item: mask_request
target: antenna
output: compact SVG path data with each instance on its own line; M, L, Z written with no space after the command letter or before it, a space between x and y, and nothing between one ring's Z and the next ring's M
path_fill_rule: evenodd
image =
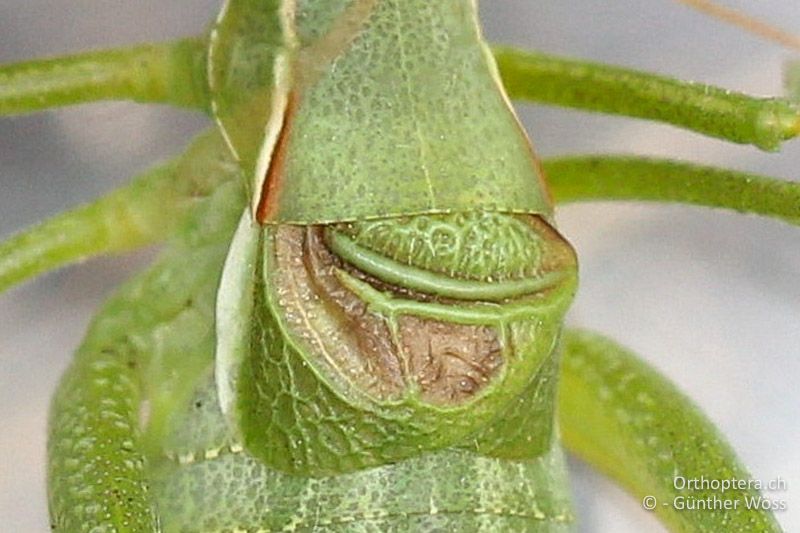
M726 7L711 0L674 0L680 3L714 18L743 29L748 32L779 44L787 48L800 51L800 36L795 35L734 9Z

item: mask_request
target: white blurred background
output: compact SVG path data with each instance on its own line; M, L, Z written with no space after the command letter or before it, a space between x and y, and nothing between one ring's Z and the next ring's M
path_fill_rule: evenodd
M789 485L787 492L771 494L789 503L777 517L788 531L800 531L800 386L800 230L773 221L696 208L625 204L596 204L565 207L558 213L561 227L580 253L582 286L568 321L609 334L638 352L682 387L724 432L756 479L785 478ZM782 65L793 54L702 16L668 0L484 0L482 10L486 32L491 40L648 70L761 95L781 94ZM0 296L0 531L41 533L48 529L44 482L46 410L51 393L96 308L121 281L146 264L153 251L132 256L97 260L49 275ZM91 105L17 118L0 118L0 237L107 191L155 162L178 152L207 122L202 116L155 106L116 103ZM218 9L218 0L127 1L0 0L0 63L114 45L166 39L200 32ZM581 152L623 152L682 158L794 179L800 178L800 140L789 144L779 156L713 140L665 126L540 107L522 106L519 111L542 156ZM661 531L659 524L630 497L578 461L572 461L581 532ZM726 0L727 5L741 8L800 34L800 8L795 0Z

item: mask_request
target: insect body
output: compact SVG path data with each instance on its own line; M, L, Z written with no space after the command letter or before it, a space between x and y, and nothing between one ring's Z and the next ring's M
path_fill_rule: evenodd
M536 459L552 455L555 355L563 315L574 291L575 259L571 248L551 226L551 209L535 160L502 90L492 58L481 41L472 2L378 2L277 4L271 14L263 2L228 2L211 33L208 60L213 107L234 167L252 176L251 201L235 232L220 279L207 274L183 296L192 303L174 311L204 344L197 346L174 340L159 356L133 339L127 326L116 342L84 350L59 392L52 425L51 506L56 527L70 531L85 523L102 527L115 512L148 529L161 522L167 530L312 526L311 519L292 504L244 516L256 499L286 496L284 483L306 492L314 520L333 524L374 519L391 527L425 526L418 510L402 507L391 511L379 502L344 502L338 511L319 498L312 478L350 473L371 486L371 476L395 476L399 461L456 446L443 461L464 476L485 461L520 460L527 475L563 477L562 465ZM109 442L92 440L93 420L82 418L88 381L102 397L120 387L134 388L140 373L169 375L172 363L194 368L181 373L181 382L149 383L126 405L101 399L99 417L114 420L126 447L122 454ZM503 506L476 511L470 502L452 503L433 495L426 504L467 522L495 515L536 524L543 519ZM226 510L197 525L195 505L179 495L188 477L195 487L226 486L214 507ZM231 237L217 228L197 230L197 239L223 238L209 243L218 254ZM546 520L566 524L570 513L557 497ZM213 435L174 436L173 427L216 427ZM272 70L248 58L273 47ZM167 337L187 335L179 325L157 328ZM208 311L217 284L215 317L196 313L198 305ZM478 131L462 126L483 116L493 117ZM260 476L239 481L233 472L255 468ZM277 29L284 39L275 45L260 38ZM152 479L161 479L160 498L147 494ZM204 270L220 273L209 252ZM218 206L217 225L231 227ZM208 390L214 383L220 410ZM195 414L191 405L211 405ZM207 344L216 331L215 351Z
M562 320L576 287L576 260L572 248L553 227L552 203L539 165L509 105L490 52L481 39L473 2L458 0L436 3L418 1L280 2L232 0L226 3L205 41L183 41L172 52L208 83L194 94L146 95L206 109L218 123L180 158L141 180L137 194L120 192L131 212L150 213L135 242L168 237L168 248L152 268L124 286L99 313L53 401L49 458L51 516L55 530L189 531L262 530L567 530L573 521L561 450L554 424L560 348L565 348L562 428L568 443L634 490L669 495L672 472L740 473L741 469L707 423L671 387L616 346L584 333L561 334ZM678 514L666 510L664 519L677 528L757 524L765 530L777 528L770 513ZM44 266L14 255L25 246L13 240L5 247L0 282L7 284ZM787 102L768 102L765 108L791 129L797 111ZM749 142L766 143L789 133L762 129ZM601 176L603 162L577 162L579 171ZM725 174L738 187L754 183L752 178ZM165 199L173 202L169 217L158 218ZM670 414L654 407L667 402L677 407ZM631 172L637 162L623 162L622 171Z

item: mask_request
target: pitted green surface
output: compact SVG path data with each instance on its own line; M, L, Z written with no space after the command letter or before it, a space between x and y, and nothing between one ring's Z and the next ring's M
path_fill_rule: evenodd
M560 451L530 461L516 463L478 457L465 451L448 451L342 477L315 479L289 476L276 472L248 455L222 419L214 391L209 388L213 354L212 335L215 292L227 245L245 200L236 169L221 157L217 176L205 176L193 212L159 263L129 283L103 308L56 400L51 438L51 505L61 531L79 530L82 523L112 530L112 524L123 524L138 532L154 532L155 511L165 531L221 531L235 527L281 531L295 525L301 530L356 531L428 531L432 529L550 531L566 530L570 515ZM318 430L322 448L337 452L336 443L363 429L362 438L369 438L369 427L337 426L334 417L322 417L327 426ZM291 369L292 388L281 393L296 399L304 387L326 387L320 382L302 381L315 377L299 359ZM191 157L182 163L182 175L194 180L196 159ZM304 407L300 402L278 416L291 416ZM229 181L205 198L211 183ZM276 420L290 428L295 422L281 418ZM91 407L95 402L105 406L96 412ZM144 434L140 436L139 423L146 424Z
M547 416L555 411L559 369L559 348L555 347L536 374L531 376L527 389L498 414L493 422L459 447L488 456L516 460L525 459L542 453L546 453L550 445L550 439L554 432L555 417ZM512 324L508 331L514 344L520 346L531 341L525 338L531 334L531 329Z
M127 365L135 359L130 347L110 346L100 352L83 352L83 360L75 362L62 382L54 401L55 410L50 420L51 428L48 452L50 459L48 467L50 511L53 528L58 531L113 531L112 524L126 524L134 531L152 531L156 522L144 472L144 458L138 445L139 432L136 426L136 412L141 395L135 374Z
M537 276L543 241L531 226L516 217L505 214L481 211L474 212L408 217L398 219L366 221L337 225L336 231L348 235L357 245L379 253L395 261L424 270L462 279L482 281L502 281Z
M398 262L381 254L362 247L349 238L337 232L329 232L327 236L331 250L344 261L362 272L390 285L413 291L451 299L490 302L510 300L524 297L547 291L573 274L573 265L566 266L563 270L509 280L494 280L489 272L484 273L487 279L479 281L441 274ZM542 262L537 259L530 267L538 270ZM498 262L502 263L502 256Z
M377 3L359 34L320 79L302 91L293 124L273 221L303 223L365 219L383 216L478 209L551 214L549 201L527 140L505 100L494 74L493 60L481 42L472 0L383 0Z
M128 287L107 306L62 383L53 408L51 454L51 500L55 528L69 531L90 528L94 531L152 531L156 528L146 472L158 476L163 472L143 459L161 460L153 445L186 449L168 452L184 474L201 459L216 462L226 448L234 458L242 453L220 419L204 412L202 420L182 434L164 435L174 409L186 400L196 379L204 380L211 353L208 327L214 283L203 277L219 271L222 237L205 240L219 221L211 209L181 232L185 247ZM578 333L567 341L566 395L574 402L562 411L579 415L572 427L589 428L587 457L609 448L612 459L630 454L640 465L631 471L631 457L615 466L619 478L670 488L676 469L714 468L746 478L719 435L672 388L613 344ZM543 91L559 95L552 101L585 107L609 109L675 121L709 133L770 148L799 132L796 110L786 102L751 99L701 86L688 87L650 77L633 78L618 70L561 61L561 67L577 67L570 75L555 74L567 90ZM198 105L205 95L190 97L192 83L185 78L198 40L181 53L160 62L156 55L172 56L179 46L82 55L75 61L56 59L3 69L10 89L2 112L26 111L110 97ZM513 503L455 511L437 505L416 513L415 501L395 515L379 510L324 518L318 513L276 524L280 528L399 531L418 530L522 530L559 529L562 516L538 512L548 495L537 493L533 510L519 511ZM757 177L719 173L709 192L685 186L691 170L664 163L683 185L679 199L756 211L796 220L788 183L758 181ZM264 56L243 54L241 82L255 82L255 92L241 91L248 105L238 109L236 118L251 119L269 96L259 93L272 68L270 44L283 42L281 34L255 34L253 51L263 47ZM768 513L709 513L695 519L686 512L672 518L672 522L692 530L780 529ZM656 163L627 161L614 176L621 186L598 185L598 161L582 166L581 184L590 183L594 195L647 197L644 185L631 182L633 171L646 166L650 178ZM325 11L340 12L348 2L299 0L300 7L311 7L305 22L300 22L301 41L308 45L332 23ZM714 199L721 178L743 182L758 200L743 201L740 193ZM173 499L162 508L176 510L163 518L170 529L181 515L192 528L204 509L188 513ZM251 120L241 137L252 152L258 148L259 120ZM222 494L210 503L222 506L221 519L254 505L237 505ZM521 443L527 437L513 418L504 436ZM518 86L542 92L530 70ZM213 408L213 393L206 390L196 410ZM244 494L229 486L237 501L261 496L256 489ZM224 475L240 479L244 468L234 461ZM214 497L213 488L191 478L187 487L202 487ZM139 444L138 422L148 425L145 441ZM249 6L274 7L282 3L256 0ZM647 89L638 102L628 98L632 90ZM662 200L671 195L663 188L648 196ZM438 471L422 467L423 473L435 480ZM515 484L517 478L505 472L502 481ZM389 476L380 481L411 487ZM535 395L549 387L545 376ZM774 196L766 198L763 190L768 184ZM614 429L592 432L607 423ZM256 20L245 13L239 22ZM530 405L520 400L518 412ZM240 198L235 194L231 205L238 206ZM285 506L307 501L301 497ZM238 86L227 94L236 98ZM182 482L180 474L167 480ZM187 413L184 420L198 421Z
M296 31L300 46L308 46L313 44L330 30L333 23L342 15L346 8L362 0L297 0L296 9Z
M182 405L194 391L194 383L213 358L211 330L216 283L232 229L245 195L236 180L238 170L227 165L224 158L213 164L214 152L205 150L206 158L193 157L192 152L214 138L201 138L180 166L180 177L195 193L193 215L187 219L165 255L150 269L127 283L105 304L60 385L52 405L48 451L49 503L55 531L117 531L123 526L136 533L155 531L152 496L146 477L146 450L157 446L166 428L164 422L176 403ZM197 160L205 162L203 176L195 175ZM143 435L139 426L145 418L149 424Z
M154 490L165 531L197 532L243 530L286 531L429 531L443 529L462 531L519 531L568 531L572 520L562 456L557 446L539 459L518 462L489 459L466 452L453 450L425 455L396 464L335 477L314 479L288 475L272 470L250 457L215 429L223 427L221 414L216 404L205 402L214 396L209 392L210 380L200 380L197 394L184 409L175 411L174 437L168 439L193 449L192 454L166 449L167 455L153 461Z
M476 303L487 314L483 324L497 328L506 364L475 398L466 403L441 406L424 401L412 386L399 399L379 400L370 396L325 356L324 342L318 339L328 337L318 317L326 312L323 304L309 296L300 298L291 287L281 285L278 274L275 228L267 225L263 231L263 262L256 270L252 316L241 317L252 324L252 332L245 350L246 356L238 375L235 423L249 452L276 469L297 474L318 476L351 471L418 455L423 450L437 450L471 438L489 424L528 387L531 379L551 356L560 328L561 319L572 296L571 288L552 293L546 301L537 299L516 304L509 309ZM400 314L426 317L428 304L412 302L419 307L412 313L400 312L387 315L390 330L397 331ZM293 331L290 324L296 320L309 329L307 335ZM540 446L528 448L529 456L535 455ZM447 320L447 312L438 315L440 320ZM453 306L438 305L439 311ZM366 301L370 307L380 302Z

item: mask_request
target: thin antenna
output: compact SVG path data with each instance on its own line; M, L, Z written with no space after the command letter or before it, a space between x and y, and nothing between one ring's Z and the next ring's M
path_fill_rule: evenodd
M711 0L675 0L707 15L727 23L741 28L748 32L779 44L788 48L800 51L800 36L795 35L734 9L723 6Z

